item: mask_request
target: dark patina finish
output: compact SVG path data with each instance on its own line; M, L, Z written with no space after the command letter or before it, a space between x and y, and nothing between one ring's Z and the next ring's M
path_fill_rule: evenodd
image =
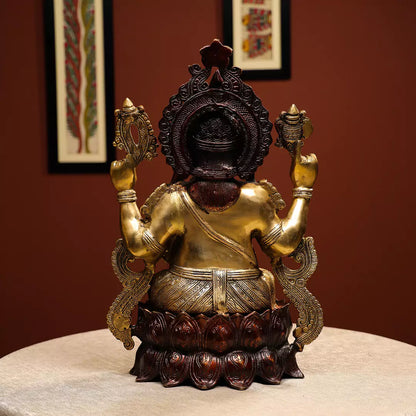
M284 375L298 378L303 376L296 363L295 357L296 349L288 344L287 339L292 326L288 303L272 310L268 309L260 313L255 311L248 314L215 314L211 316L200 314L193 316L186 313L173 314L169 312L152 311L143 306L139 307L138 320L132 332L143 341L136 354L136 361L130 373L136 376L136 381L148 381L160 379L164 386L169 387L178 385L188 380L201 389L213 388L222 378L232 387L239 389L246 389L256 377L270 384L279 384Z

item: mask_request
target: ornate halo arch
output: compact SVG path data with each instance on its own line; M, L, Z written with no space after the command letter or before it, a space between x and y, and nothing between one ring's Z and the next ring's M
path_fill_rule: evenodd
M188 82L180 87L178 93L170 98L169 104L163 111L163 117L159 123L160 130L159 139L162 151L166 158L167 163L172 167L177 178L185 178L192 172L192 163L186 141L186 132L190 122L201 110L209 106L220 110L225 108L224 114L233 113L240 123L244 130L246 139L236 167L236 176L246 180L251 180L256 170L262 163L269 150L272 140L270 133L273 125L269 120L269 114L251 88L241 80L241 69L236 67L228 68L229 58L233 49L221 44L220 40L214 40L211 45L204 47L200 51L205 69L196 64L189 66L191 78ZM213 67L217 67L209 84L207 81L211 74Z

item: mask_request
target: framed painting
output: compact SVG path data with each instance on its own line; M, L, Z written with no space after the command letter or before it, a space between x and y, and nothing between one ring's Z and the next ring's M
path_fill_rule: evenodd
M44 13L45 19L45 46L47 89L48 129L48 167L50 173L91 173L108 172L110 163L114 158L115 153L111 138L114 133L113 108L114 97L113 84L112 0L46 0Z
M291 74L290 61L290 0L224 0L224 43L233 48L233 65L239 67L243 70L242 78L247 79L289 79Z

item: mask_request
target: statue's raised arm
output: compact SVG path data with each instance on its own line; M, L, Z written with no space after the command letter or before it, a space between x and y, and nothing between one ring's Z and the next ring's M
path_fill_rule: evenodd
M299 112L298 108L293 104L288 112L282 112L275 124L278 135L277 145L288 150L292 158L290 176L294 186L292 204L285 218L279 219L276 212L269 224L260 237L260 243L263 249L272 259L273 270L285 294L294 304L299 312L299 317L296 330L294 331L295 345L301 351L304 345L313 341L319 334L323 326L323 316L321 306L314 296L306 288L306 282L316 269L317 263L317 257L312 237L304 237L306 227L310 201L318 172L318 161L315 153L305 156L301 154L303 142L313 131L311 122L304 111ZM302 265L298 270L291 270L283 264L282 258L289 255Z

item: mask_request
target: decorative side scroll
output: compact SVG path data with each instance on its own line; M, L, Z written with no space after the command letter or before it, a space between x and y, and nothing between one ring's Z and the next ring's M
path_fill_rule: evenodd
M116 298L111 306L107 315L107 323L110 330L117 339L123 342L124 347L129 350L134 347L134 343L131 333L131 314L134 308L147 291L154 272L154 266L151 264L147 264L144 270L138 273L134 272L128 267L127 263L134 261L135 257L128 251L122 239L118 239L112 254L112 263L113 269L123 286L123 290Z
M283 292L294 304L299 313L296 330L294 330L295 344L301 351L305 345L310 343L316 339L321 331L323 326L323 312L321 306L318 301L306 287L306 282L315 271L318 263L316 251L314 245L314 241L312 237L304 237L298 247L291 255L295 261L301 264L300 268L295 270L291 269L284 265L280 258L273 266L273 270L280 283L283 288Z

